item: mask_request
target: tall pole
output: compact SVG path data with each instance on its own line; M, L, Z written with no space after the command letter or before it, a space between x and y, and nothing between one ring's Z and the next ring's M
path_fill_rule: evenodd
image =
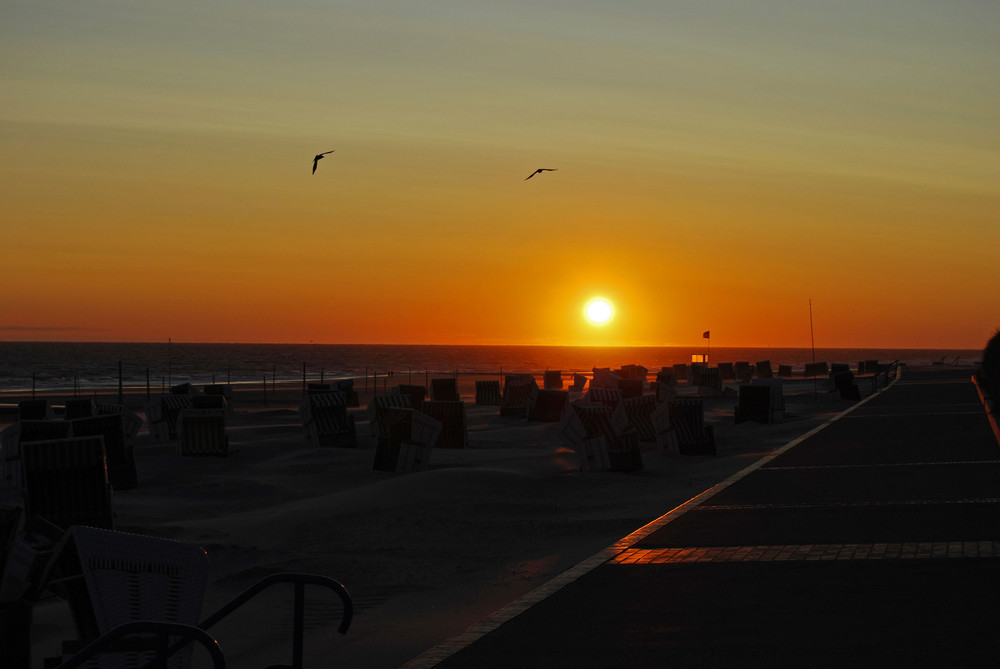
M810 329L811 340L812 360L814 367L816 362L814 337L813 320L811 297L809 301ZM814 400L818 401L818 394L817 383L815 373L815 368L813 369L814 389Z

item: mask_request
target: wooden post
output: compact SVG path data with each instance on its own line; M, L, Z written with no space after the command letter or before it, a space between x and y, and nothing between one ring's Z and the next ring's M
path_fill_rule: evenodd
M264 406L266 407L268 406L267 393L267 387L266 372L263 376L263 396Z
M306 380L307 376L306 368L306 364L307 363L303 362L302 369L302 400L304 401L306 396L307 382Z
M151 399L150 384L150 378L149 369L147 366L146 371L146 397L148 403Z
M32 399L35 399L36 387L36 376L35 372L32 372Z
M123 384L122 363L123 362L119 361L118 366L118 404L124 404L123 393Z

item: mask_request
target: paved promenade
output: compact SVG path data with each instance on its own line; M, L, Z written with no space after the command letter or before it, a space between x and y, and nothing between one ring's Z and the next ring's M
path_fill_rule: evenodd
M619 542L456 638L405 665L410 668L569 667L1000 667L1000 451L967 368L905 369L895 384Z

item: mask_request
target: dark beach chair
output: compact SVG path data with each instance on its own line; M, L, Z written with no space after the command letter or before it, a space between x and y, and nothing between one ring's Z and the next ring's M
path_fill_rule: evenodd
M854 381L854 375L849 371L842 371L830 374L830 379L833 390L837 391L842 399L849 400L860 400L860 392L859 388Z
M445 378L431 379L431 388L430 395L432 400L437 401L460 401L456 378Z
M356 448L358 444L355 417L347 412L348 397L342 392L327 392L317 394L307 395L299 410L307 438L314 447L333 447Z
M644 380L638 378L632 379L620 378L618 381L618 389L623 399L639 397L642 395L644 387Z
M467 426L464 401L435 401L424 401L421 412L441 423L441 430L436 442L436 448L461 449L467 447Z
M30 524L38 517L64 531L75 524L112 529L113 525L112 492L107 476L104 444L101 436L88 436L23 443L24 493L26 523Z
M132 489L137 485L138 477L133 448L126 436L124 421L121 414L105 414L69 421L73 437L99 436L103 438L109 482L114 490Z
M698 381L698 394L702 396L719 396L723 394L724 387L721 380L718 368L716 367L711 368L705 367L700 370Z
M207 385L202 389L205 396L220 396L224 398L225 402L224 406L229 414L232 414L234 410L234 396L233 387L228 384L214 384Z
M187 408L182 411L178 421L179 443L179 454L183 456L204 456L227 457L229 448L228 436L226 432L226 417L224 409L207 409Z
M305 620L305 588L320 586L333 591L341 599L342 611L338 632L347 633L353 616L353 601L343 585L328 577L312 574L275 574L262 579L209 616L201 620L204 596L210 572L209 558L202 547L166 539L86 527L73 527L58 544L48 574L50 588L67 599L78 637L63 644L63 655L45 667L62 661L65 666L161 667L165 669L187 669L192 666L195 644L201 644L217 669L226 665L220 646L209 632L214 625L238 611L260 593L276 586L289 586L294 593L291 628L293 664L280 666L301 666Z
M120 415L122 418L127 439L132 440L137 436L143 425L143 419L136 413L121 404L106 402L100 402L96 404L96 415L104 415L113 414Z
M378 395L373 397L367 408L370 428L373 436L377 438L384 434L387 428L386 421L391 408L400 408L411 409L410 395L396 394L390 394L388 395Z
M563 385L562 374L561 370L548 370L544 372L543 379L543 389L548 390L563 390Z
M560 422L568 401L568 391L551 389L540 389L533 401L529 399L528 410L528 421L551 422Z
M54 418L54 413L47 398L23 400L18 403L18 420L49 420Z
M612 372L610 368L592 368L592 379L590 385L591 390L598 388L617 388L617 376Z
M499 406L501 403L500 382L495 380L477 380L475 383L475 402L478 405L491 406Z
M792 375L792 367L789 365L779 365L778 370L778 377L790 378Z
M758 378L773 378L773 371L770 360L764 361L758 361L756 364L756 373Z
M70 436L70 426L67 421L55 420L21 420L7 427L0 434L0 457L0 481L12 487L21 487L23 483L23 468L22 464L23 444L28 442L49 440L66 438Z
M73 399L66 399L64 405L65 409L64 416L64 420L70 420L89 417L95 415L96 409L94 401L90 398L77 398Z
M655 441L656 433L653 423L653 414L656 408L656 398L652 395L643 395L636 397L626 398L622 400L621 404L629 426L634 429L637 437L641 441Z
M389 390L392 394L407 395L410 397L410 407L419 411L427 396L426 386L409 384L400 384Z
M533 400L539 391L537 383L532 375L524 374L515 374L505 376L504 390L501 399L500 416L519 416L526 419L529 401Z
M166 394L154 399L145 406L146 421L151 435L156 439L166 439L173 440L177 438L177 422L182 410L191 407L192 400L189 394Z
M570 387L571 392L581 393L585 390L588 379L585 375L577 373L573 373L573 382L571 388Z
M749 362L745 361L738 361L733 364L733 372L735 379L740 382L746 382L752 380L753 372Z
M771 423L771 390L768 386L743 384L739 388L738 403L735 410L735 420L737 424L748 421L752 421L767 424Z
M803 376L807 378L825 376L829 376L829 370L828 363L824 361L825 362L807 363L804 369Z
M675 364L671 366L674 376L677 381L682 381L686 382L689 381L688 364Z
M622 392L616 388L595 388L593 386L586 396L585 401L589 403L603 404L612 409L616 408L623 399Z
M222 410L228 413L227 402L225 396L221 394L214 394L210 395L197 395L191 396L191 403L190 408L197 409L215 409Z
M409 408L389 407L386 412L383 431L377 439L372 470L402 473L422 471L428 467L433 450L437 443L442 430L442 424L430 416Z
M349 378L347 379L340 379L335 382L335 389L339 392L344 393L347 399L347 407L352 408L356 408L360 407L360 402L358 393L354 388L354 379Z
M734 366L732 362L721 362L717 365L720 377L723 381L734 381L735 377Z
M714 436L712 427L704 424L704 413L702 400L698 399L679 398L668 402L670 423L676 433L679 452L682 455L716 455L716 448Z
M613 409L607 405L584 402L575 402L571 404L570 416L561 424L561 433L575 443L583 471L598 471L602 467L609 471L635 471L643 468L642 457L635 429L629 426L623 408Z

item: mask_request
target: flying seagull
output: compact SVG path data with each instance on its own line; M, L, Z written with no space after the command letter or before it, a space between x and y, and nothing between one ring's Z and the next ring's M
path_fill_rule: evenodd
M525 178L525 180L527 180L538 174L542 172L553 171L557 171L557 169L544 168L540 168L536 170L535 170L532 174Z
M319 159L320 160L326 155L335 151L336 150L331 150L326 152L321 153L315 156L313 160L313 164L312 173L314 174L316 170Z

